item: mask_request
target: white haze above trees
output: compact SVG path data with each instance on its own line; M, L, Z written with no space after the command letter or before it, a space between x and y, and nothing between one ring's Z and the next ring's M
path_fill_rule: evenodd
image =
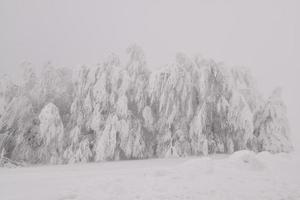
M288 123L285 106L281 99L280 89L276 89L269 99L263 99L258 92L251 74L246 69L230 68L214 61L198 57L192 59L183 54L177 54L174 62L156 71L149 71L144 53L140 47L133 45L127 50L128 58L127 63L122 63L116 55L111 55L100 65L93 67L82 67L77 75L72 75L71 69L57 68L49 64L44 67L41 73L36 73L30 65L24 65L24 81L18 86L7 78L2 78L0 84L0 151L5 152L4 156L12 160L30 163L66 163L110 160L197 155L203 155L215 153L231 153L238 150L247 149L255 151L288 152L293 149L290 141Z

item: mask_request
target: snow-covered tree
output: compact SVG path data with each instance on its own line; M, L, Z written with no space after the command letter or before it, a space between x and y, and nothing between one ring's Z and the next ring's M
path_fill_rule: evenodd
M264 107L256 116L255 127L256 128L254 133L257 138L258 136L259 151L282 152L288 152L293 149L292 144L290 140L290 130L289 128L285 104L283 102L281 95L282 92L280 88L277 88L272 94L269 98Z
M247 148L256 151L268 150L273 152L292 151L292 146L290 140L285 108L277 90L266 102L258 91L253 78L248 70L240 68L229 69L222 63L218 63L210 59L205 59L199 56L192 58L182 53L178 53L172 63L153 71L148 70L146 57L141 47L134 45L127 49L127 60L124 65L116 54L111 54L100 64L90 67L84 66L79 70L77 75L73 77L72 70L55 66L49 63L42 68L41 73L36 73L28 62L23 65L24 73L24 79L21 85L15 84L7 78L0 78L0 151L5 150L9 159L34 163L67 163L127 159L136 159L154 157L174 157L192 155L206 155L217 152L228 153Z
M2 148L5 148L9 158L16 160L24 160L28 161L32 158L29 154L31 153L31 149L28 144L31 142L28 137L26 137L28 128L30 129L33 120L35 116L34 110L29 98L21 96L13 98L8 105L0 121L0 128L3 141L2 144Z
M70 133L69 138L67 138L69 145L65 150L63 156L63 158L64 162L68 163L87 162L91 161L93 154L91 148L92 142L91 142L89 137L81 134L81 131L79 127L75 127Z
M25 92L29 92L34 88L37 83L37 78L38 78L35 70L31 63L27 62L23 62L21 66L22 68L23 74L23 83Z
M0 77L0 119L3 114L4 114L7 107L11 100L19 94L19 87L11 81L10 77L8 75L4 75Z
M230 105L229 107L227 120L229 128L229 133L227 136L227 151L231 153L233 152L232 149L232 144L233 146L233 151L245 149L247 148L247 142L252 138L254 129L253 126L253 115L249 107L249 106L242 95L237 93L233 93L231 98L230 101Z
M39 135L42 141L41 155L41 159L45 162L56 163L60 163L61 161L60 157L61 157L63 150L64 127L60 116L58 108L53 104L49 102L42 110L39 116L40 123L39 128L40 126L40 135Z

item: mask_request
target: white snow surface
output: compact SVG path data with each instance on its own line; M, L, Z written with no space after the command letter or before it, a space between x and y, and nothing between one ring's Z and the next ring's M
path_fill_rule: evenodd
M299 173L300 163L300 158L299 154L288 153L272 154L265 152L257 154L247 151L240 151L230 155L213 155L209 157L200 157L157 159L130 161L101 162L97 163L47 166L40 166L17 168L0 168L0 200L22 200L26 199L35 200L79 200L134 199L181 199L230 200L264 200L268 199L277 200L295 200L300 199L300 177Z

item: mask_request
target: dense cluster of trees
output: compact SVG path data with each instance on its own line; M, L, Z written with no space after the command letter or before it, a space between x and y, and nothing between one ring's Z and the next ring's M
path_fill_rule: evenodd
M113 54L106 59L102 64L94 67L82 67L77 75L73 75L72 70L65 68L56 68L49 64L44 67L40 73L35 72L30 64L24 63L24 81L18 85L10 81L7 77L0 80L0 151L5 152L5 156L13 160L31 163L59 163L82 162L109 160L175 156L199 155L215 153L229 153L243 149L250 149L254 151L288 152L292 150L285 106L281 99L280 89L276 89L269 99L264 100L258 92L251 74L247 70L239 68L227 68L221 63L199 57L191 59L183 54L178 54L174 62L156 71L149 71L145 57L140 47L134 45L128 49L128 63L122 64L117 56Z

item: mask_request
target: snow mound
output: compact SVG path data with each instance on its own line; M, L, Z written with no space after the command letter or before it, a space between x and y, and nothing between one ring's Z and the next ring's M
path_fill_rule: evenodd
M205 158L197 158L189 160L178 166L179 171L182 171L180 170L194 174L197 173L210 174L214 172L214 166L213 161L212 159L208 157L203 157Z
M257 154L257 158L262 162L269 166L273 166L277 163L279 162L280 164L285 165L292 161L295 161L295 157L292 154L284 153L273 154L269 152L265 151Z
M241 150L243 151L238 151L232 154L229 158L230 162L232 162L238 169L255 170L261 170L265 169L265 166L263 162L259 159L257 157L255 153L251 151L245 150Z
M259 153L255 156L260 160L263 161L273 160L274 159L274 155L267 151L264 151Z

